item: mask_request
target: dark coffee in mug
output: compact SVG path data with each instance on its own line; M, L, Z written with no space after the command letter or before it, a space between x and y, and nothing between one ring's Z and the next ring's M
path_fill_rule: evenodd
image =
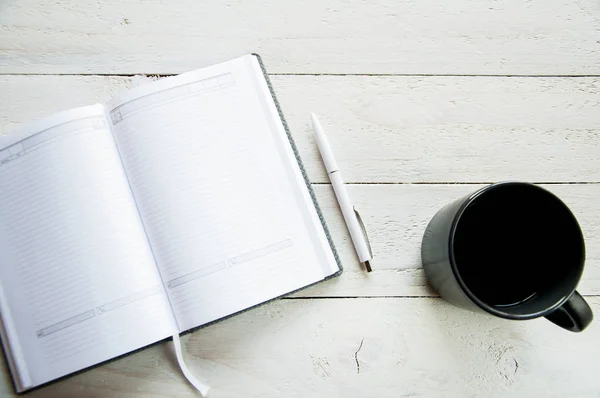
M456 265L467 287L480 299L490 305L504 307L518 305L553 288L557 283L577 272L577 268L568 265L583 263L584 250L580 230L574 217L564 209L564 205L559 199L534 185L522 184L508 184L483 193L474 199L462 214L456 228L453 243Z
M422 258L426 274L432 285L442 297L459 306L475 310L481 310L497 316L512 319L528 319L544 316L560 326L573 331L583 330L592 320L591 310L585 301L575 290L583 270L585 251L583 236L577 220L565 204L557 197L548 191L533 184L514 182L505 182L491 185L454 202L437 213L427 227L422 244Z

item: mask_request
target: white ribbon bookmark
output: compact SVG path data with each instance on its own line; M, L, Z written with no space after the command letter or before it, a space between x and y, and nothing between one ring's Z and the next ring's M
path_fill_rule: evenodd
M177 360L181 370L185 377L200 393L202 397L207 397L210 387L207 385L201 382L194 376L185 363L183 357L181 340L179 334L174 334L172 338Z

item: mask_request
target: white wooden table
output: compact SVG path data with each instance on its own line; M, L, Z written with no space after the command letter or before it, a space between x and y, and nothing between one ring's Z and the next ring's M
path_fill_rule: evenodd
M514 323L460 310L443 303L426 285L419 258L420 239L426 224L440 206L489 182L512 179L541 183L566 201L578 216L587 240L587 267L579 288L600 318L600 31L600 4L595 0L455 0L407 1L403 0L207 1L75 0L71 1L7 0L0 1L0 132L5 133L23 123L63 109L103 101L144 79L136 75L172 75L254 51L262 54L346 268L343 276L185 336L189 367L213 386L212 397L600 397L600 327L597 322L580 335L563 331L543 319ZM160 344L31 393L32 397L90 398L115 397L196 397L172 361L169 344ZM311 111L318 112L371 236L375 258L371 275L360 269L313 140L308 118ZM14 396L5 364L1 362L0 396Z

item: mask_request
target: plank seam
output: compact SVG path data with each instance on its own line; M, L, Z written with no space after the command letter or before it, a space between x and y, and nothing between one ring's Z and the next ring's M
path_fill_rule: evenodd
M465 185L488 184L492 184L498 181L481 181L459 182L423 182L425 181L417 182L373 182L345 181L344 185ZM563 182L557 181L527 181L534 184L555 185L596 185L600 184L600 181L567 181ZM328 182L311 182L312 185L332 185Z
M599 78L600 74L580 74L575 75L567 74L563 75L559 74L550 75L520 74L431 74L373 73L279 73L269 73L270 76L321 76L344 77L348 76L365 77L478 77L501 78ZM148 76L165 77L175 76L178 74L166 74L146 72L141 72L137 73L128 73L124 74L116 73L0 73L0 76L87 76L91 77L95 76L106 77L132 77L142 75Z
M390 296L314 296L292 297L282 297L281 300L323 300L346 299L443 299L439 296L431 296L421 295L417 296L397 295L392 295ZM600 294L582 294L583 297L600 297Z
M589 78L600 77L598 74L550 74L546 75L542 74L430 74L408 73L269 73L270 75L285 76L352 76L395 77L499 77L538 78Z
M404 296L399 296L314 296L292 297L283 297L282 300L303 300L308 299L312 300L331 299L377 299L381 298L388 299L420 299L425 298L438 299L442 298L438 296L428 296L424 295L418 296Z

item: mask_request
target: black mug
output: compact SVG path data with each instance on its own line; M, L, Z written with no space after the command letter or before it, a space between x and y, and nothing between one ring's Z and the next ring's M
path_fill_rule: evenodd
M421 254L426 275L433 288L447 301L462 308L484 312L507 319L524 320L543 316L557 325L574 332L580 332L590 324L593 318L591 308L575 289L583 272L585 256L584 238L576 218L565 204L552 193L536 185L520 182L502 182L487 186L442 208L428 224L422 241Z

